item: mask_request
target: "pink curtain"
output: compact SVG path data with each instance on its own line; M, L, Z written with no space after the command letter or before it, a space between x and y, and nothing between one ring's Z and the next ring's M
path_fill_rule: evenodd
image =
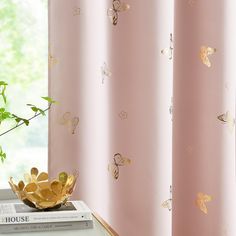
M172 0L102 0L98 1L84 0L49 0L49 95L59 102L50 111L49 126L49 170L52 177L62 170L79 173L78 183L73 198L84 200L91 209L99 213L121 236L172 236L235 236L235 174L235 141L234 137L235 115L235 75L234 64L235 46L234 11L235 3L229 0L225 1L214 0L204 1L187 0L175 1L175 8ZM172 123L173 125L173 149L172 146Z
M235 202L236 198L235 191L235 133L234 129L235 123L235 79L236 75L235 66L235 27L233 23L236 19L235 12L236 2L229 0L223 1L215 0L207 1L188 1L176 1L175 7L174 64L174 103L173 126L173 236L210 236L232 236L236 234L235 223Z

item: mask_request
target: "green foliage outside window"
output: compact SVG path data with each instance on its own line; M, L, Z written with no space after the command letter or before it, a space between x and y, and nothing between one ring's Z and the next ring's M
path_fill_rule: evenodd
M17 171L21 173L28 169L30 160L34 158L29 156L48 152L47 151L47 119L40 117L47 108L46 101L40 97L47 95L48 59L48 31L47 24L48 16L47 8L48 0L1 0L0 3L0 134L23 122L25 127L17 129L0 137L0 160L5 160L3 165L0 162L0 189L3 179L5 183L8 175L14 175ZM29 118L36 114L41 115L31 123L29 128L26 126ZM24 156L24 160L20 159Z

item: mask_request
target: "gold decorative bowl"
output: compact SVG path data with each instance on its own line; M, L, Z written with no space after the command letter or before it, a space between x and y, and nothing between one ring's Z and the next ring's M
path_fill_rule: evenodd
M55 179L51 181L49 179L48 173L44 172L39 173L37 168L33 167L30 174L24 174L25 182L21 180L18 184L14 184L12 176L9 180L9 183L13 191L17 196L21 200L30 207L42 210L45 210L55 208L59 208L66 203L74 190L77 178L77 174L68 174L64 172L59 173L58 179Z

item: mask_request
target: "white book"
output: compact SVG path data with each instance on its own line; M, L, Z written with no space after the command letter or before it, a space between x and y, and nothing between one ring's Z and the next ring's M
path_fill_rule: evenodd
M38 223L18 224L13 224L7 225L5 224L0 226L0 232L1 234L26 232L33 232L46 231L50 231L73 230L82 230L89 229L93 228L93 221L89 220L87 221L82 221L64 222L60 222L42 223Z
M18 224L38 223L61 222L84 221L92 220L92 213L85 203L81 201L72 201L68 202L60 208L51 210L43 211L31 208L22 203L1 203L0 206L0 225Z

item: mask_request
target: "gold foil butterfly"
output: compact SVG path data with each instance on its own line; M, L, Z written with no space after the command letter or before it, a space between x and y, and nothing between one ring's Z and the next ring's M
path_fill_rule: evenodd
M131 160L128 158L123 156L119 153L116 153L113 158L113 162L108 165L108 171L112 174L113 178L117 180L119 178L119 174L120 170L118 169L122 166L125 166L131 163Z
M232 87L230 83L230 81L226 80L224 83L224 88L229 91L230 91L231 87Z
M190 5L194 5L196 2L196 0L188 0L188 4Z
M193 151L193 147L190 145L189 144L186 148L186 152L190 155L192 155Z
M228 232L226 228L223 228L223 236L228 236Z
M58 63L58 60L53 56L49 53L48 58L48 64L49 68L51 68Z
M128 117L128 113L127 112L122 110L119 114L118 114L121 120L127 119Z
M169 47L161 50L161 53L164 55L168 56L169 60L172 60L173 56L173 37L171 33L170 35L170 43Z
M111 78L112 74L108 67L106 63L104 62L103 66L101 68L102 80L102 84L104 84L105 79L110 78Z
M172 209L172 186L170 186L170 195L169 199L165 200L162 204L162 207L168 209L170 212Z
M206 204L208 202L212 201L212 196L199 192L197 196L196 203L196 204L201 211L206 214L208 214L208 210Z
M80 10L82 10L78 7L74 7L73 12L73 16L76 16L80 15Z
M173 97L171 97L171 104L169 108L169 112L171 116L171 120L173 121Z
M60 121L60 124L64 125L68 127L70 133L75 134L75 131L79 123L79 117L76 116L74 117L73 118L70 112L65 112L67 113L64 113Z
M113 7L108 9L107 14L109 17L113 25L117 25L118 21L118 17L120 12L122 12L126 11L130 9L130 5L126 3L124 3L119 0L113 0L112 6Z
M229 111L227 111L227 112L223 114L218 116L217 118L224 123L226 123L228 126L230 132L233 132L235 124L235 120Z
M216 52L216 49L214 48L203 46L202 46L200 50L200 58L203 64L204 64L208 67L211 67L211 63L208 57L209 56Z

